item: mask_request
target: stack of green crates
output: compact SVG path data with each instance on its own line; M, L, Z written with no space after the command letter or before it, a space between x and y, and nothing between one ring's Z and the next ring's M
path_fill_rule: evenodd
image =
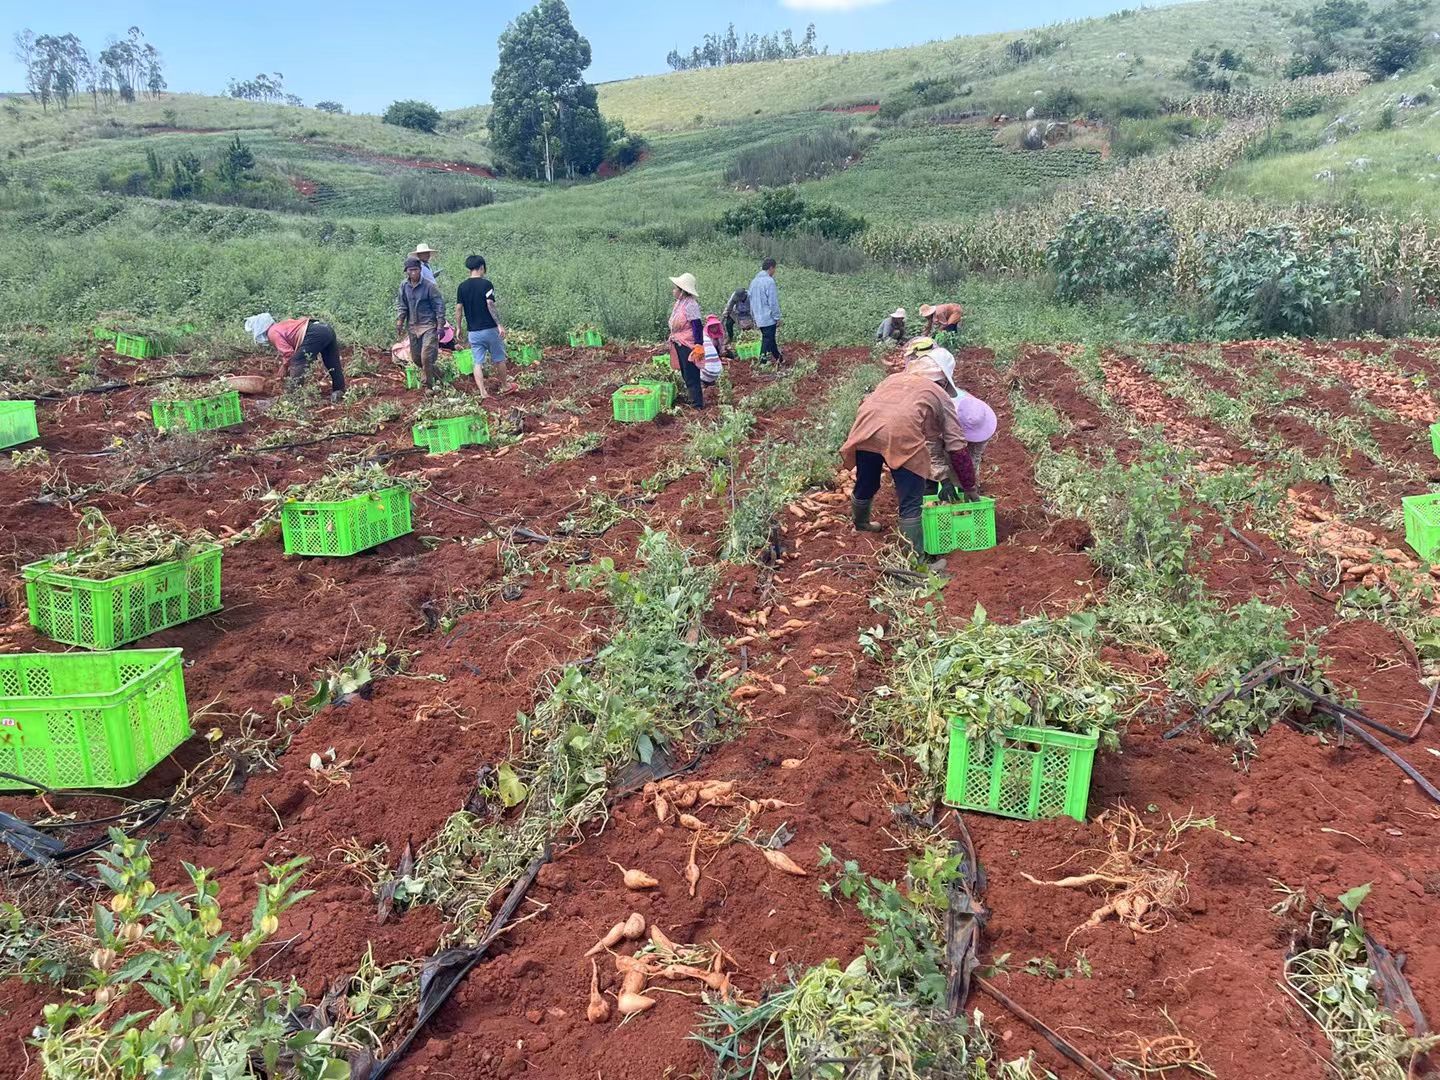
M348 557L409 533L412 529L410 496L405 487L397 486L339 501L321 502L286 501L281 507L281 523L285 554Z
M240 397L237 391L225 391L218 394L202 398L169 400L159 399L152 401L152 418L157 429L164 430L183 427L190 431L215 430L234 426L244 423Z
M972 502L944 503L936 496L928 496L922 502L922 526L925 549L928 554L937 555L955 551L978 551L993 548L996 543L994 499L982 498Z
M152 358L161 355L160 347L155 341L143 336L118 333L115 338L115 352L120 355L138 359Z
M22 567L30 624L42 634L55 641L96 650L110 650L160 631L221 609L221 547L210 544L188 557L98 580L54 570L54 563L63 556L32 563Z
M1423 495L1402 497L1403 517L1407 544L1426 562L1435 562L1440 554L1440 492Z
M0 655L0 772L22 776L51 788L120 788L130 786L191 735L179 648L92 653L25 654ZM29 786L0 776L0 790L25 790Z
M628 384L623 386L612 395L612 409L614 420L627 423L653 420L659 414L661 406L660 395L653 385L641 384Z
M447 453L465 446L490 444L490 434L487 414L481 411L473 415L426 421L413 425L412 434L415 445L425 447L433 454Z
M949 718L949 745L944 803L950 806L1028 820L1065 816L1084 821L1098 734L1077 734L1049 728L1014 727L987 735L967 736L967 722L958 716Z
M5 449L38 438L38 428L36 416L36 403L32 400L0 400L0 449Z

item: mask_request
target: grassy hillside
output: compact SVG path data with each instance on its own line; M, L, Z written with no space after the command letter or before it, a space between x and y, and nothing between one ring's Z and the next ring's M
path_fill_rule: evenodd
M640 130L675 130L827 107L879 101L918 80L952 78L972 87L971 104L989 111L1023 113L1037 93L1067 86L1082 94L1112 94L1129 87L1157 93L1187 93L1177 74L1193 49L1216 41L1238 49L1261 68L1261 77L1270 79L1293 31L1282 5L1240 0L1209 0L1060 24L1050 28L951 39L906 48L692 71L606 84L600 87L601 110ZM1020 37L1034 38L1041 34L1057 39L1057 50L1043 58L1018 65L1006 55L1006 43Z

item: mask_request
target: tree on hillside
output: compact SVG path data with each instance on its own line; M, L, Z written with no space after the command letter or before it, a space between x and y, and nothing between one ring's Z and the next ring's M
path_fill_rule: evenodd
M282 102L297 107L304 105L299 97L285 91L283 73L273 72L268 75L261 73L250 79L241 81L232 78L227 85L227 94L238 99L268 103Z
M493 148L512 170L552 181L560 171L570 176L592 174L603 161L607 147L606 128L600 113L595 88L582 77L592 58L589 42L576 31L564 0L541 0L537 5L514 20L501 35L499 63L492 79L492 109L488 122Z
M14 36L14 55L25 71L26 89L45 110L52 101L58 100L63 108L68 108L70 96L84 91L86 76L91 67L90 58L75 34L37 36L27 28Z
M118 95L121 101L134 102L142 90L157 98L166 87L160 55L153 45L145 41L143 33L137 26L128 29L126 38L111 41L98 57L99 70L98 89L108 100Z
M735 25L731 23L724 34L705 34L700 45L692 46L689 55L673 49L666 57L667 65L676 70L726 66L734 64L817 56L828 52L828 48L817 48L816 26L812 23L808 26L801 41L797 44L790 29L766 35L748 34L742 39L736 34Z
M382 122L433 134L441 119L440 113L429 103L416 100L404 100L391 103L382 116Z
M329 100L323 100L315 104L314 108L318 111L336 115L340 115L345 113L345 109L340 103Z

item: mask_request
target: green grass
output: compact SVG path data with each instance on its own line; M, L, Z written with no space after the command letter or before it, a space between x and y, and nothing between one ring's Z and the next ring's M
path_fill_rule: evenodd
M1022 114L1037 92L1068 85L1083 94L1108 91L1123 82L1159 93L1184 93L1177 73L1195 46L1214 40L1230 44L1249 56L1284 54L1291 27L1277 5L1259 5L1250 0L1213 0L1137 11L1129 15L1059 24L1054 30L1065 46L1044 59L1017 66L1005 57L1005 44L1033 30L958 38L905 48L683 72L601 85L600 102L604 115L622 118L631 129L645 131L678 130L834 106L878 101L920 79L951 78L973 87L973 99L997 111Z

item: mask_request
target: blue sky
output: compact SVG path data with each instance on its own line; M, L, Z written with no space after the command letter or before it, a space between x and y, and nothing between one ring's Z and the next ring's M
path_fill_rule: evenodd
M135 24L162 53L171 90L219 94L231 76L246 78L260 72L283 72L287 89L311 103L328 98L342 102L350 111L379 112L394 98L418 97L444 110L488 101L497 40L506 23L534 0L450 0L431 4L386 0L247 0L197 4L192 0L75 0L39 5L0 0L0 27L5 47L0 63L0 90L20 90L24 81L9 48L12 34L26 26L38 34L75 32L93 53ZM1136 0L1036 0L1022 7L967 0L743 0L713 5L594 0L569 0L573 22L591 42L594 60L588 76L596 82L664 71L667 51L678 46L683 51L733 20L739 32L773 32L789 25L799 37L808 21L816 23L820 41L835 51L860 51L1102 14L1135 4Z

